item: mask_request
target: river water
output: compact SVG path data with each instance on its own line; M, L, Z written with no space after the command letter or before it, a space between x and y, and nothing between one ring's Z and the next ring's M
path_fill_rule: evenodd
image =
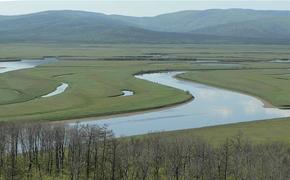
M56 62L58 60L55 58L45 58L41 60L28 59L24 59L20 61L6 62L0 62L0 73L3 73L17 70L33 68L39 65L44 64Z
M69 85L66 83L62 83L61 85L57 87L54 91L46 95L45 95L41 97L46 98L50 97L55 96L62 93L67 89Z
M193 101L169 108L161 109L154 111L122 116L121 117L107 118L102 119L98 118L94 120L82 121L81 124L97 125L102 126L106 126L114 132L116 136L125 136L145 134L150 132L167 131L179 130L212 126L226 124L259 120L277 118L290 116L290 110L282 110L275 108L265 108L263 102L256 98L248 95L200 84L174 78L175 76L184 72L169 72L167 73L158 73L139 75L136 78L157 83L190 92L195 98ZM46 59L44 60L27 60L16 62L0 62L0 73L23 69L32 68L41 64L53 62L56 60L54 59ZM55 94L57 90L67 88L65 84L62 84L62 87L51 93Z
M96 124L103 127L105 125L114 132L116 136L125 136L145 134L150 132L169 131L196 128L226 124L259 120L286 117L290 116L290 110L282 110L275 108L265 108L263 102L256 98L248 95L200 84L178 79L173 77L183 72L170 72L168 73L158 73L139 75L136 78L153 82L180 89L185 91L189 91L195 98L193 101L170 108L162 109L151 112L146 112L139 114L125 116L106 119L99 119L87 121L82 121L81 124Z

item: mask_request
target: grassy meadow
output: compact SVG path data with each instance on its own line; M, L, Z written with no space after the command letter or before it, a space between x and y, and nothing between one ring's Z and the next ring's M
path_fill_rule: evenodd
M121 62L116 61L112 62L80 61L67 61L39 67L33 69L16 71L3 74L0 77L1 90L0 99L1 108L0 109L0 117L1 121L22 120L28 121L35 120L58 120L94 116L107 115L166 106L169 104L173 104L188 100L192 97L185 92L134 78L133 74L142 71L158 69L175 68L185 68L187 64L156 64L148 62ZM68 83L69 87L65 92L60 95L47 98L39 98L42 96L49 93L63 82ZM135 96L126 97L116 96L121 94L123 89L128 89L135 92Z
M57 56L61 59L65 59L69 60L74 59L78 60L81 59L91 59L95 60L97 59L104 60L102 59L119 60L166 60L208 60L231 61L241 62L246 61L254 62L257 61L268 61L280 59L289 59L290 53L289 54L290 45L237 45L233 44L225 45L221 44L217 45L211 44L146 44L128 44L124 45L120 44L44 44L34 44L28 43L24 44L8 43L0 44L0 60L12 60L22 58L37 58L45 56Z
M219 145L225 142L227 138L236 137L234 136L240 135L247 139L256 144L270 143L277 142L283 143L290 144L290 118L284 118L280 119L264 120L260 121L246 122L234 124L224 125L194 129L184 130L178 131L166 132L162 133L162 136L173 137L171 138L183 137L188 138L192 137L192 138L196 137L201 138L215 145Z
M165 70L184 70L213 69L218 67L210 66L205 66L186 61L185 62L173 61L168 62L158 61L110 61L76 60L72 61L62 60L57 63L39 66L35 68L9 72L0 75L0 121L54 121L111 115L163 107L180 103L191 99L192 96L183 91L138 79L134 78L134 74L141 72ZM55 90L62 83L67 83L69 86L64 93L52 97L46 98L40 97ZM133 96L127 97L120 96L125 89L136 92ZM227 67L219 66L218 68L229 68Z
M40 121L61 120L100 116L131 112L167 106L185 101L191 98L186 92L133 78L134 73L148 71L171 70L189 70L179 77L185 79L245 93L259 97L275 106L283 108L290 104L289 86L290 76L290 64L278 63L271 63L268 61L289 58L289 46L252 45L248 46L244 45L183 45L179 46L167 44L160 45L63 45L7 44L9 45L0 45L0 60L10 60L22 58L37 58L45 56L58 56L61 60L54 64L44 65L36 68L11 72L0 75L0 121ZM213 142L219 142L230 136L242 132L247 136L257 142L282 140L287 142L290 137L288 131L290 125L288 119L244 123L164 133L168 135L183 136L202 136ZM69 88L62 94L48 98L40 97L51 92L63 82L69 84ZM194 60L212 60L229 61L230 65L219 63L195 63ZM125 97L118 96L124 88L135 92L135 96Z

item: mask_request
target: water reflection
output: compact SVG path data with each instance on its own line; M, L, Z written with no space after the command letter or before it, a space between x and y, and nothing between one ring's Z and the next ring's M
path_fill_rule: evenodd
M62 93L67 89L69 85L65 83L62 83L61 85L57 87L54 91L46 95L42 96L44 98L55 96Z
M55 58L45 58L42 60L33 60L25 59L20 61L6 62L0 62L0 73L3 73L18 70L23 69L27 69L35 67L42 64L52 63L57 61L57 59Z
M126 135L124 136L143 134L150 132L163 131L168 131L195 128L225 124L250 121L283 117L290 116L290 110L281 110L274 108L265 108L262 102L254 97L230 91L215 88L200 84L177 79L173 77L181 72L172 72L170 73L162 73L148 74L136 76L137 78L177 88L185 91L189 91L195 97L194 101L178 106L153 112L149 112L122 117L83 122L85 124L96 124L102 126L107 124L110 129L112 129L117 136ZM0 62L0 73L22 69L32 68L45 63L55 62L56 58L47 58L44 60L25 60L17 62ZM62 86L57 92L60 92L67 87Z
M290 60L274 60L270 62L277 63L290 63Z
M134 92L132 91L126 90L124 90L122 91L123 95L121 96L130 96L134 95Z
M136 76L137 78L154 82L188 91L195 97L194 101L178 106L153 112L149 112L123 117L118 117L107 119L92 121L81 122L87 124L97 124L101 126L105 124L118 136L125 136L143 134L150 132L163 131L168 131L186 129L195 128L225 124L267 119L290 116L290 111L273 108L265 108L263 103L259 100L250 96L234 92L207 86L200 84L177 79L173 77L182 72L172 72L168 73L162 73L148 74Z

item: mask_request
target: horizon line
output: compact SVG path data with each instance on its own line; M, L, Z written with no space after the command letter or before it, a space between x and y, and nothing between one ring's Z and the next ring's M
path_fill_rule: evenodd
M259 11L280 11L278 12L289 11L290 13L290 10L282 10L276 9L278 10L272 9L264 9L246 8L209 8L207 9L191 9L175 11L165 13L161 13L156 15L148 16L139 16L125 15L114 13L107 13L95 11L86 10L70 9L63 9L53 10L55 9L47 10L42 10L34 12L27 13L15 14L10 15L0 14L0 16L5 16L10 17L17 16L21 16L37 14L48 12L56 12L67 11L82 12L93 13L97 14L101 14L111 16L115 15L119 16L138 17L155 17L168 14L172 14L182 12L197 11L201 11L220 10L240 10ZM0 0L0 4L1 2L1 0ZM7 2L9 1L4 1Z

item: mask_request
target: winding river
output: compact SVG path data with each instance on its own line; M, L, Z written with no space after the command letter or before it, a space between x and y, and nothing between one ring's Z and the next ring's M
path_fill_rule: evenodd
M266 108L261 100L254 97L236 92L226 90L178 79L174 77L182 72L169 72L167 73L158 73L139 75L136 78L153 82L190 92L195 98L193 101L169 108L162 109L129 115L125 115L118 117L100 119L100 118L91 119L87 121L81 121L81 124L96 125L103 126L105 125L114 132L116 136L126 136L144 134L150 132L179 130L212 126L226 124L259 120L277 118L290 116L290 110L282 110L275 108ZM6 68L10 68L10 71L27 68L32 68L40 64L37 62L33 63L31 62L23 61L24 65L20 65L22 61L21 62L17 62L18 68L10 64L10 66L3 66L6 64L0 63L0 67L6 67L4 69L0 69L0 73L8 72Z
M106 125L110 129L112 129L116 136L126 136L144 134L149 132L168 131L180 130L227 124L234 123L268 119L290 116L290 110L282 110L275 108L265 108L262 101L254 97L236 92L226 90L178 79L174 77L183 72L170 72L168 73L158 73L139 75L136 78L153 82L180 89L185 91L189 91L195 98L194 100L184 104L170 108L162 109L156 111L114 118L85 121L80 122L83 124L96 124L100 126Z

